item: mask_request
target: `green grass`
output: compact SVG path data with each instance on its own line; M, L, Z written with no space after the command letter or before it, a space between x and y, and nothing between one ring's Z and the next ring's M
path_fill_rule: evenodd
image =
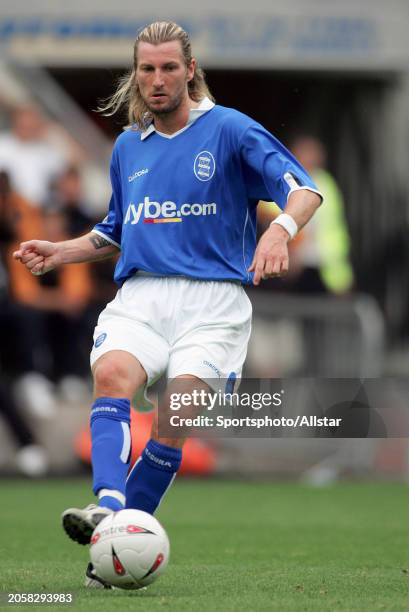
M250 483L223 481L178 481L161 507L158 517L168 531L171 543L171 562L165 575L147 589L135 592L86 590L83 586L83 577L88 555L87 549L67 540L59 525L59 514L66 506L87 504L90 500L88 482L67 480L37 482L3 481L1 485L0 526L0 590L23 592L75 592L75 604L64 609L105 612L109 610L184 611L312 611L392 611L409 609L408 487L397 484L343 484L324 490L314 490L294 484ZM41 608L26 605L24 610ZM13 605L7 609L24 609Z

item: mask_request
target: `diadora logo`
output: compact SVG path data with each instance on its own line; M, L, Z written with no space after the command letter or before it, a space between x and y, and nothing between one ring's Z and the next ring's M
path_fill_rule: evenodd
M206 360L203 360L203 364L207 366L213 370L220 379L221 377L221 373L219 369L212 363Z
M153 462L163 466L163 467L167 467L172 468L172 465L170 461L167 461L157 457L146 448L145 448L144 452L148 457Z
M140 170L134 172L133 174L128 177L128 182L131 182L140 177L148 173L149 171L148 167Z
M184 203L179 208L175 202L171 201L166 201L162 203L150 200L149 196L146 196L143 202L136 204L130 203L127 209L124 221L124 224L136 225L142 219L144 223L148 224L157 223L167 223L182 222L183 217L192 216L203 216L216 215L217 209L216 203L201 204L199 203Z
M201 151L196 157L194 163L194 171L196 178L201 181L209 181L213 176L215 172L216 166L215 160L212 154L208 151Z

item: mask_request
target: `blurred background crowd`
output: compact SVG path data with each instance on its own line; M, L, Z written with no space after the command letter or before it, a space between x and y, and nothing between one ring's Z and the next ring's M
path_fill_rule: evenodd
M406 376L409 363L409 271L407 178L409 110L409 47L397 44L393 29L400 26L383 19L379 2L372 2L367 17L359 19L351 1L341 8L326 2L327 14L314 15L314 2L259 3L269 27L262 32L249 21L244 5L236 7L235 28L209 3L210 21L194 9L187 23L183 2L175 14L137 14L131 23L122 22L106 7L104 21L92 2L85 13L75 1L70 15L56 12L37 0L28 16L6 2L0 13L0 39L3 51L0 74L0 473L33 476L75 472L89 462L88 411L91 389L88 359L96 318L116 290L112 278L115 261L67 266L41 277L31 275L10 256L20 242L33 238L57 241L87 233L105 214L109 196L108 169L110 147L126 122L124 117L106 118L94 112L99 100L113 92L117 77L129 68L136 28L160 17L181 22L192 35L193 48L206 70L209 86L218 103L247 112L282 140L314 178L326 201L310 223L290 245L291 271L285 279L265 281L259 289L247 289L254 308L254 325L245 374L253 378L291 377L298 381L309 377L356 378ZM186 452L185 473L238 473L301 476L312 484L325 484L340 476L378 474L408 477L409 461L406 440L229 440L214 445L192 439ZM265 230L278 211L273 203L258 203L259 233ZM141 415L134 427L136 453L149 429L149 416ZM394 1L403 21L409 16L404 2ZM122 0L123 13L137 11L127 0ZM282 40L286 29L295 28L295 39ZM253 461L241 461L250 449ZM31 61L21 52L24 44Z

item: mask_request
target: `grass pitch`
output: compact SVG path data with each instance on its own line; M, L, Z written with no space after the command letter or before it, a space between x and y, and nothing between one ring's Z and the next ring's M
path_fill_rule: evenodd
M343 484L317 491L297 484L249 483L222 481L180 481L171 489L157 516L168 531L171 543L171 560L166 574L147 589L133 592L88 590L83 587L84 570L88 560L88 549L67 540L59 524L60 511L71 505L84 505L90 501L89 481L3 481L1 485L0 522L0 589L7 592L74 592L75 604L57 609L109 611L135 610L160 611L257 611L262 610L293 611L392 611L409 609L408 487L398 484ZM7 609L24 609L14 604ZM24 606L25 611L40 606Z

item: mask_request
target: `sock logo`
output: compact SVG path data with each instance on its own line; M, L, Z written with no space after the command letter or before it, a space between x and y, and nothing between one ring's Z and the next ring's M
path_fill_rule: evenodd
M164 467L167 467L172 468L172 466L171 462L167 461L164 460L158 457L157 457L146 448L145 449L145 453L151 461L152 461Z
M91 416L92 416L96 413L100 412L111 413L116 413L118 412L117 408L109 406L103 406L99 407L100 406L93 408L91 412Z

